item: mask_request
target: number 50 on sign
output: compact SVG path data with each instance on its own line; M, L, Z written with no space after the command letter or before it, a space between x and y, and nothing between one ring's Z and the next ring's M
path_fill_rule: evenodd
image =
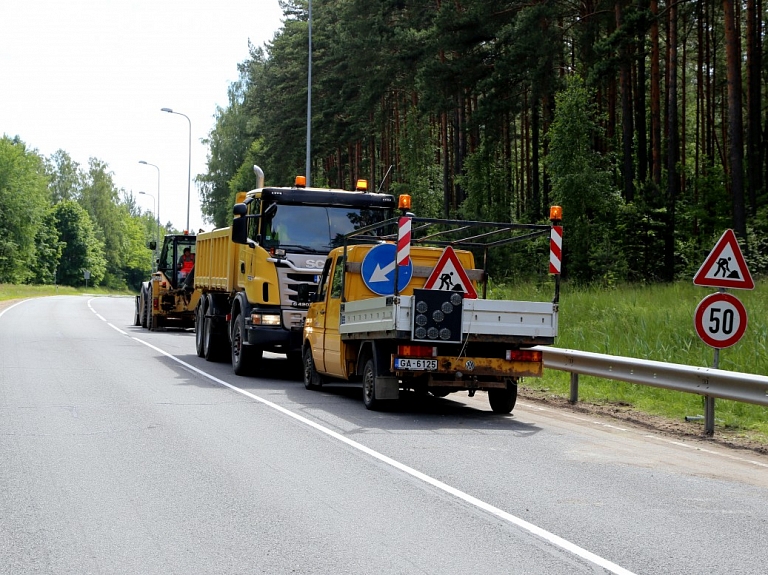
M720 349L732 346L740 340L747 328L747 316L745 308L739 299L727 293L715 293L704 298L697 306L694 317L695 328L700 338L708 345L714 348Z

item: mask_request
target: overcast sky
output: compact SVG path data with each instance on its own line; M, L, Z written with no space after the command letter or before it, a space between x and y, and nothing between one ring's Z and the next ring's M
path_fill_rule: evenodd
M282 15L277 0L228 0L216 2L205 0L2 0L0 7L0 134L19 137L30 147L46 157L62 148L86 170L90 156L107 163L118 188L134 193L141 207L152 212L158 193L158 170L138 163L141 159L160 167L160 222L172 222L178 230L186 228L190 125L183 116L161 112L163 106L184 114L191 120L191 176L205 172L207 149L200 141L211 131L216 106L227 105L227 87L238 77L237 64L248 58L248 40L259 47L272 38L281 25ZM191 183L190 228L210 230L212 226L202 221L196 187Z

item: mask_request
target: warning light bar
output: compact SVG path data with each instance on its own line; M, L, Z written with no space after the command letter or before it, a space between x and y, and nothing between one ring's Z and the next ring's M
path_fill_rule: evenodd
M397 348L397 356L416 357L437 357L437 347L421 345L399 345Z

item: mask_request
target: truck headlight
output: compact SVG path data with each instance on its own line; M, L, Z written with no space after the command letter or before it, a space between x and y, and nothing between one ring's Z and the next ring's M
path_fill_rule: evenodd
M281 322L280 315L270 314L253 313L251 316L251 321L253 325L280 326Z

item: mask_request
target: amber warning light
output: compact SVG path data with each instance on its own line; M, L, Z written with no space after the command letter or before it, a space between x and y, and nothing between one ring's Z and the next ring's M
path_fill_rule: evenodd
M364 179L358 179L356 183L356 191L367 191L368 189L368 181Z
M306 185L306 177L304 176L296 176L295 179L295 187L300 188L304 188Z
M405 210L411 210L411 196L404 194L399 196L399 201L398 208Z
M550 209L550 220L553 221L558 221L562 220L562 207L560 206L551 206Z

